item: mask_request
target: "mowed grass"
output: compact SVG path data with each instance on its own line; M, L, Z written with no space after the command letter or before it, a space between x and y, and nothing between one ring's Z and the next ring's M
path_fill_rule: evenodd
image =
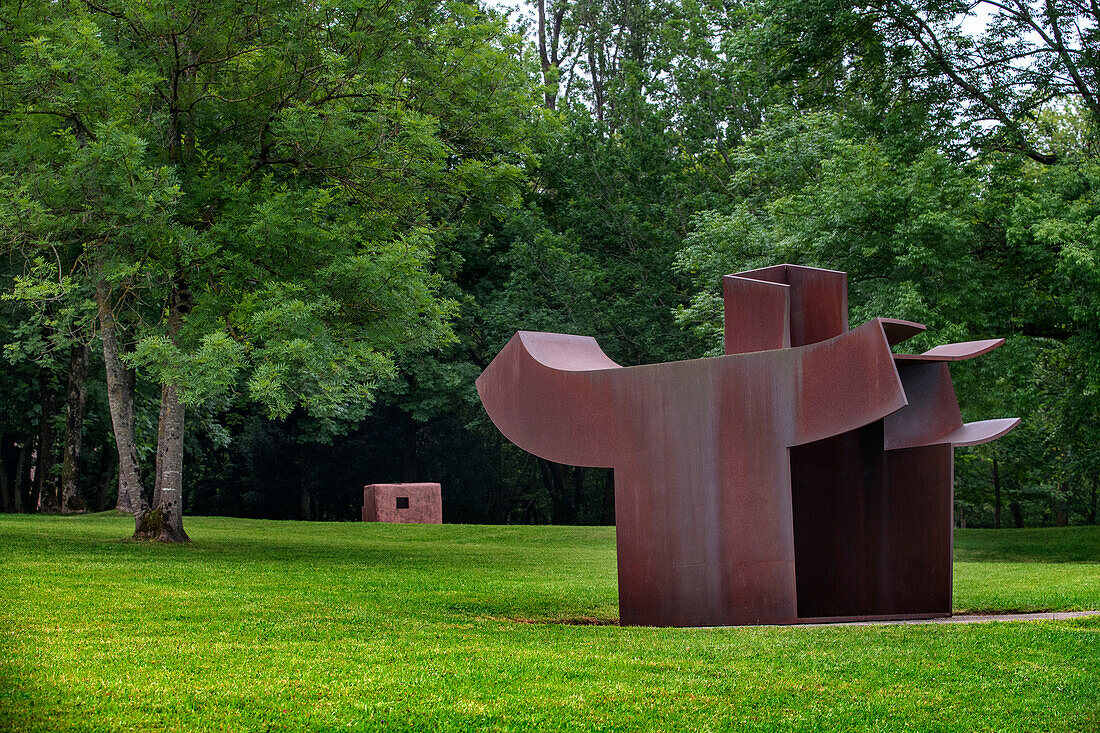
M0 728L20 731L408 731L508 730L965 731L1100 731L1100 619L960 625L797 628L659 629L618 627L613 528L438 526L296 523L188 517L191 546L164 546L120 541L132 526L126 517L101 515L71 518L0 515ZM964 531L957 535L956 605L960 611L1100 609L1100 528Z

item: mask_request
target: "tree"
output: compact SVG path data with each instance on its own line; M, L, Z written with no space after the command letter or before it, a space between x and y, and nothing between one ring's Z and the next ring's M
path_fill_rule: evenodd
M10 169L24 173L6 181L10 237L40 248L55 240L80 243L80 278L94 284L124 490L135 513L136 535L182 541L184 411L222 393L241 391L276 416L287 416L296 406L320 420L351 421L364 415L378 383L402 355L448 341L450 304L437 295L438 281L430 272L434 234L459 215L469 199L505 193L520 180L524 118L533 102L527 77L512 54L516 42L498 21L463 3L355 0L318 4L289 0L260 3L166 0L138 6L120 2L70 4L59 16L52 3L27 4L12 12L20 30L6 50L16 60L4 79ZM131 366L162 384L153 503L147 510L133 444Z
M1045 142L1042 119L1051 106L1071 100L1095 123L1100 112L1096 47L1100 11L1095 5L1075 0L981 0L971 3L945 2L915 3L908 0L830 1L810 4L775 0L762 0L752 5L757 19L747 36L750 47L775 59L768 72L772 79L798 90L803 109L826 101L838 109L845 99L875 100L874 109L885 119L904 117L906 107L927 115L923 122L952 156L967 157L992 150L1023 155L1045 166L1060 161L1059 153ZM901 132L917 132L911 123Z

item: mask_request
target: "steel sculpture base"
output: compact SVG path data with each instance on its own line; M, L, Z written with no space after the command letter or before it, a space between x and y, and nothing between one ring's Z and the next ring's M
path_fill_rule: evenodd
M952 447L989 441L1015 427L1015 419L963 425L945 362L977 356L999 345L999 340L950 345L916 355L894 355L890 346L922 331L923 325L892 319L876 319L848 331L846 275L838 272L785 265L725 277L726 356L624 368L607 358L592 338L520 331L477 380L479 394L493 422L513 442L537 456L564 464L614 468L620 619L626 625L687 626L793 623L842 618L894 618L951 614Z

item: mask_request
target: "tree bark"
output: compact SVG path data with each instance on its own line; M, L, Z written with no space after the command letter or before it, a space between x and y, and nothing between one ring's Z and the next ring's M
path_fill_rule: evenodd
M122 377L124 381L123 385L127 396L130 414L132 416L134 396L136 392L136 373L134 369L123 366ZM122 472L120 465L117 478L119 482L116 489L116 510L133 514L136 508L131 505L131 497L129 492L121 491ZM150 508L146 498L143 484L141 480L141 473L139 465L136 470L138 480L139 494L146 503L146 512ZM131 434L136 446L136 438L131 430ZM116 449L116 463L119 459L119 454Z
M560 7L554 14L552 26L548 28L546 14L546 0L538 0L537 4L538 12L538 45L544 90L544 104L547 109L555 110L558 93L558 77L560 60L558 56L559 40L565 9ZM548 32L550 36L550 46L546 45Z
M67 398L67 418L62 470L61 513L66 514L82 511L86 508L80 493L79 471L82 448L82 425L87 396L86 379L89 351L88 345L75 343L71 348Z
M174 542L187 542L189 538L184 530L182 520L183 500L182 472L184 452L184 427L185 409L180 399L180 389L176 383L166 383L162 388L158 437L155 496L156 538L161 541ZM176 281L169 296L167 321L169 338L178 346L183 317L190 307L190 294L182 284Z
M597 119L602 122L604 119L604 91L602 71L602 64L597 65L597 54L594 33L589 40L589 45L588 52L591 80L594 97Z
M40 411L38 433L35 456L35 463L32 496L30 507L34 510L46 512L58 511L57 488L53 474L54 454L56 438L53 422L56 414L56 400L50 375L44 367L40 372Z
M183 505L182 472L184 441L184 407L179 398L179 387L174 384L167 384L162 390L162 412L160 438L157 451L158 459L157 473L159 481L156 494L160 498L155 510L160 513L160 525L157 540L173 542L187 542L189 538L183 528L182 517Z
M118 507L133 514L135 521L135 538L143 537L143 524L149 509L144 496L136 450L133 414L133 384L121 359L118 341L117 328L109 285L104 281L100 281L97 287L96 298L100 323L107 381L108 401L119 462Z
M168 459L164 452L168 448L165 432L167 426L166 413L166 407L169 401L168 386L162 384L161 398L158 417L157 452L154 467L155 473L153 495L151 506L155 508L160 506L162 501L162 491L164 483L164 469L168 464Z

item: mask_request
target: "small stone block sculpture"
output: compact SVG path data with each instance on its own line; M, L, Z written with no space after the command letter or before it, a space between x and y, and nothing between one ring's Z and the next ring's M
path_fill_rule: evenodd
M441 484L437 483L393 483L391 484L372 484L364 487L364 504L362 508L362 518L363 522L419 523L442 524Z

